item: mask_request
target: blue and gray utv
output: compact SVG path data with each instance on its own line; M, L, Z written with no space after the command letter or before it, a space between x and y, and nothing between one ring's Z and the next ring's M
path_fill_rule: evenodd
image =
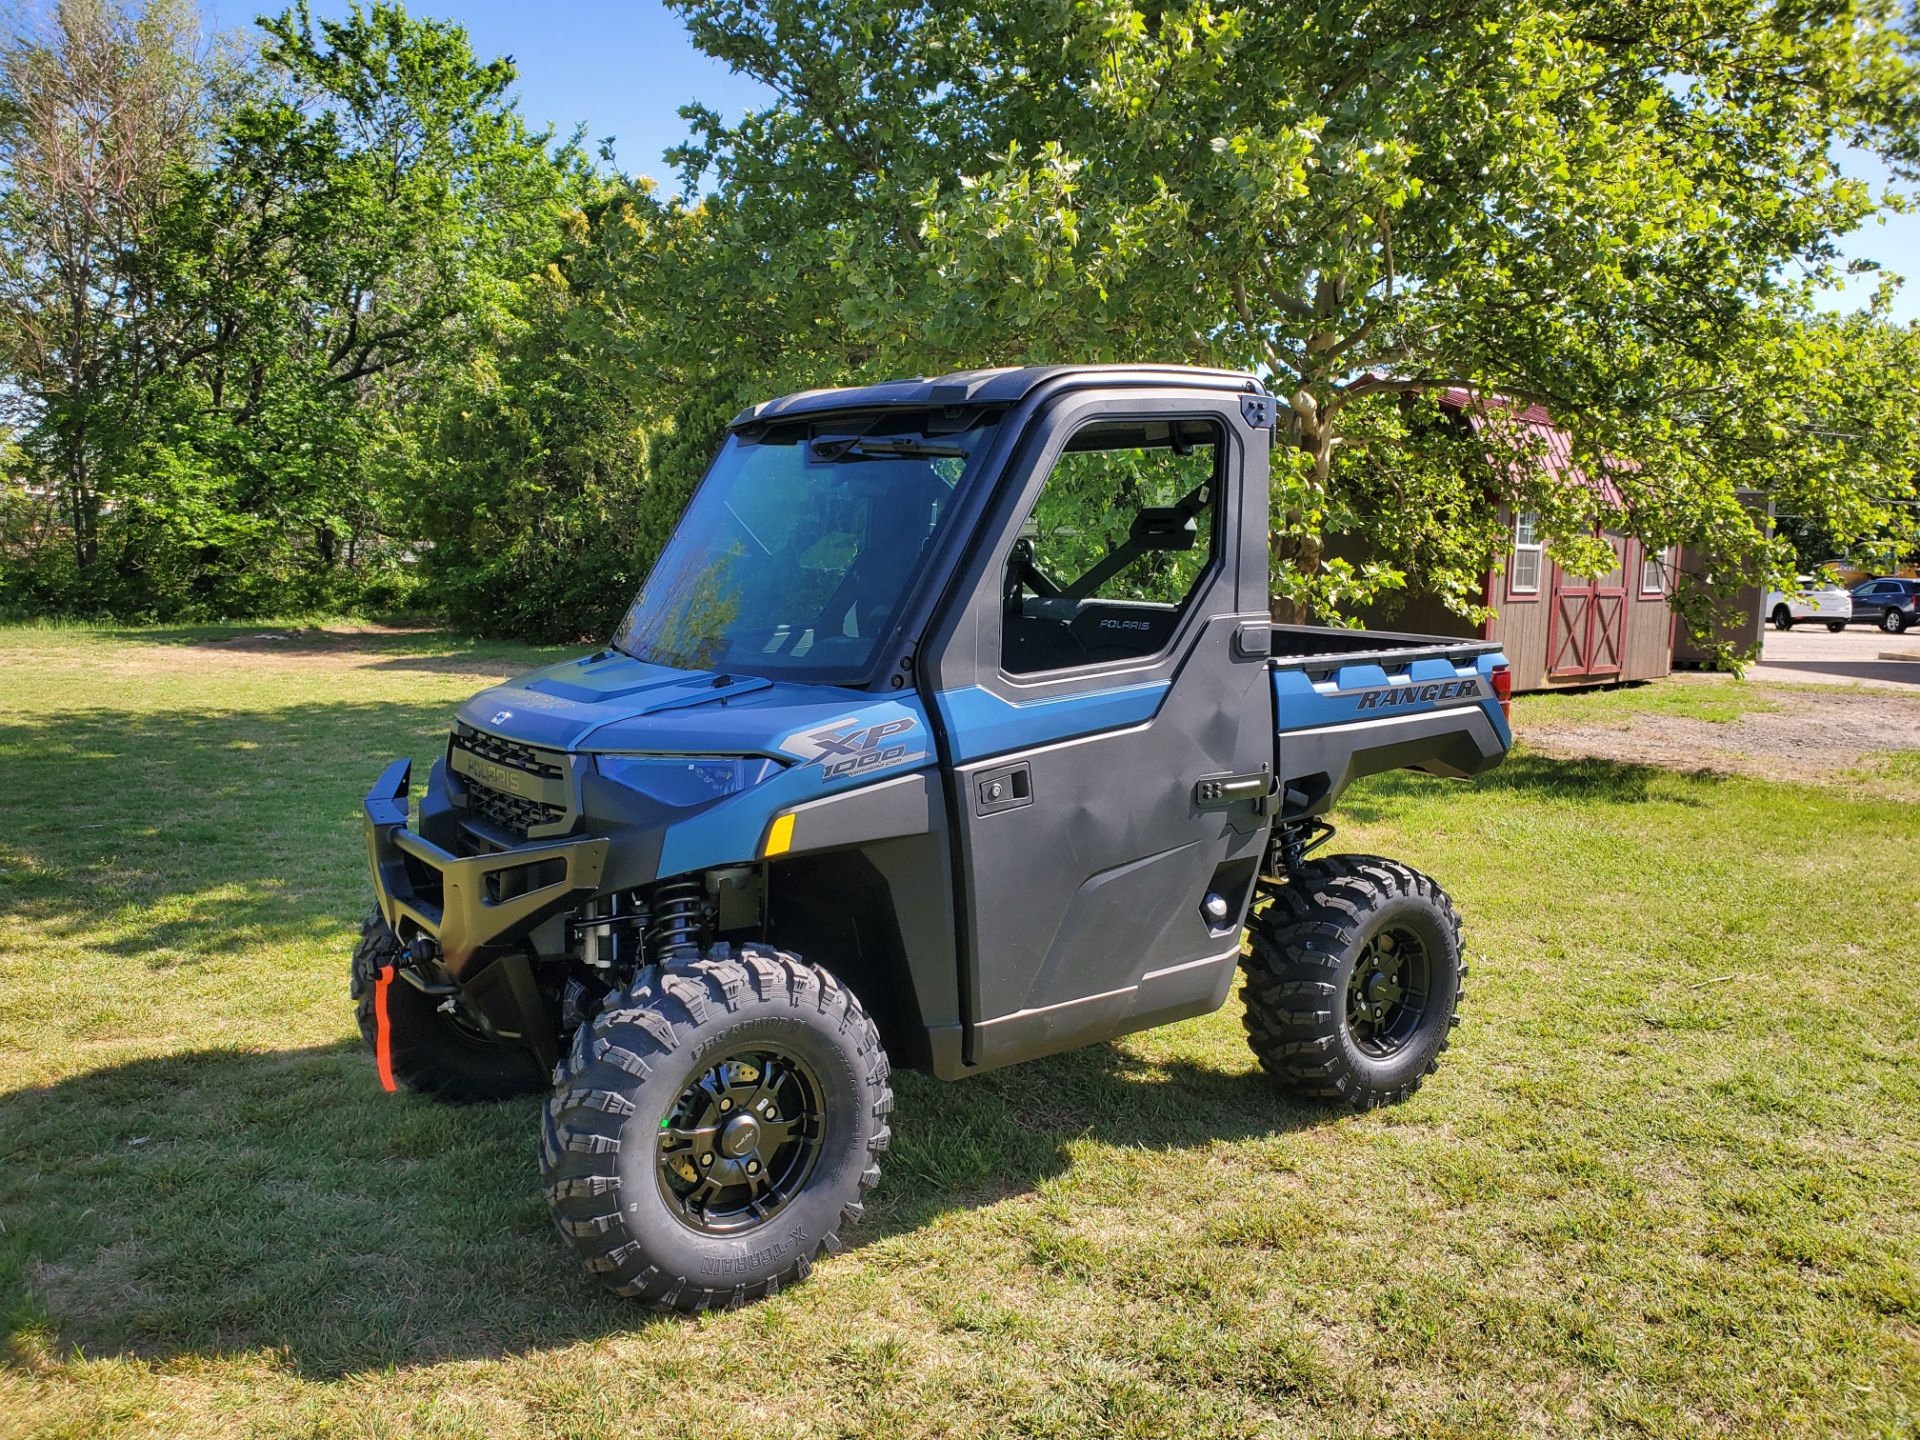
M893 1064L953 1079L1217 1009L1243 970L1247 1030L1258 1059L1287 1091L1357 1108L1405 1098L1434 1069L1455 1019L1465 969L1456 912L1433 881L1389 859L1312 853L1331 831L1323 817L1354 778L1398 767L1463 778L1496 765L1509 747L1506 664L1491 643L1270 624L1268 548L1273 399L1247 374L1169 367L1051 367L987 371L785 397L742 412L616 635L601 649L480 693L461 710L412 821L408 762L388 766L364 807L377 904L354 960L354 994L384 1082L463 1101L547 1087L539 1160L556 1223L587 1269L618 1293L683 1310L731 1305L800 1280L859 1213L888 1144Z

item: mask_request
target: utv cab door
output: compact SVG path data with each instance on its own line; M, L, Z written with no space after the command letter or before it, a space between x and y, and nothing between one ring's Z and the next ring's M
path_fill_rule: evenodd
M991 1067L1215 1009L1226 998L1237 964L1241 928L1264 847L1275 730L1267 664L1267 413L1228 391L1062 395L1031 418L1000 480L981 542L932 641L933 707L942 733L956 838L964 1064Z

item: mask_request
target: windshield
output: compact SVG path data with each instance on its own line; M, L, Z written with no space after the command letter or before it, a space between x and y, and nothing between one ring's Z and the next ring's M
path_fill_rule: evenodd
M819 678L851 678L865 672L897 617L994 426L984 421L952 434L927 432L924 416L841 419L777 429L755 439L730 435L615 635L614 646L642 660L691 669L731 669Z

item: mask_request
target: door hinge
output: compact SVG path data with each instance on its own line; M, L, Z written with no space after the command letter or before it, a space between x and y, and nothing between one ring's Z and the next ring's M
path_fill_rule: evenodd
M1271 813L1276 801L1276 791L1271 771L1263 766L1258 772L1247 774L1232 774L1206 777L1196 782L1194 789L1194 802L1202 810L1230 808L1234 805L1251 802L1257 805L1261 814Z

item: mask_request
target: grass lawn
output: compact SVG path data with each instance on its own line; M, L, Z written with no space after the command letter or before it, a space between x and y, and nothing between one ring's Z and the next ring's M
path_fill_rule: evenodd
M0 1367L0 1434L44 1436L1199 1436L1914 1435L1920 1423L1920 1011L1912 974L1920 912L1920 829L1912 807L1857 783L1797 786L1524 754L1474 785L1394 775L1353 794L1335 847L1395 855L1439 877L1464 911L1473 958L1466 1018L1442 1071L1404 1108L1344 1119L1282 1103L1252 1067L1234 1001L1219 1015L952 1086L900 1075L891 1162L853 1247L798 1289L723 1317L662 1318L598 1295L560 1247L536 1187L534 1101L456 1111L379 1091L345 999L346 952L367 900L357 799L388 756L432 757L458 700L537 656L422 634L262 638L260 629L0 629L0 1296L10 1347ZM1654 689L1577 700L1595 719L1654 703L1695 715L1708 698ZM1523 700L1519 728L1556 702Z

